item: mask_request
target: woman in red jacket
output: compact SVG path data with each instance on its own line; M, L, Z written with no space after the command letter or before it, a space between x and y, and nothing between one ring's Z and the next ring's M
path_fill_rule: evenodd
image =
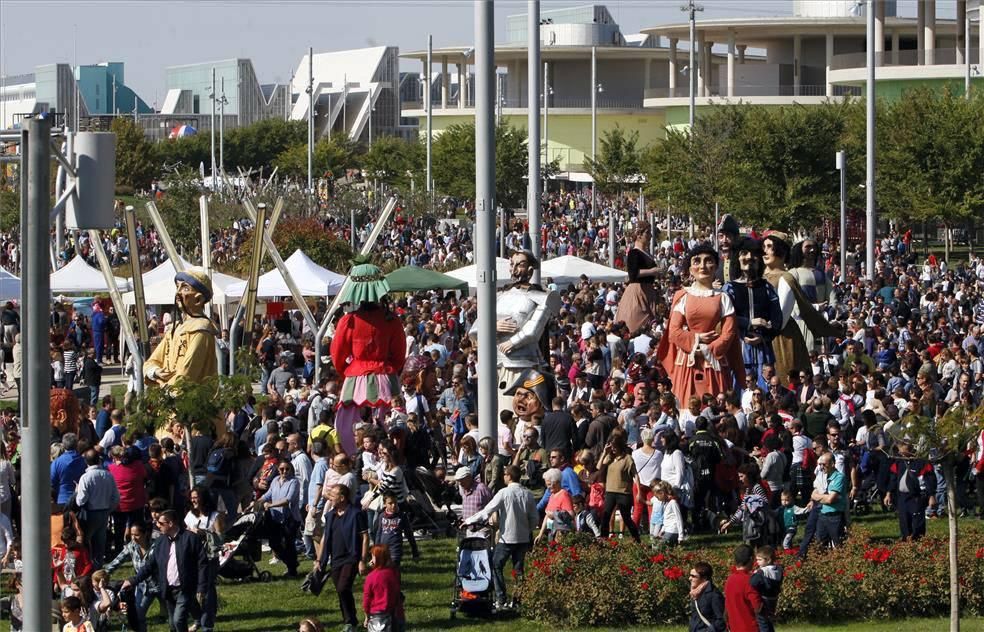
M365 625L370 632L389 632L400 628L399 624L404 618L400 588L400 578L398 570L393 566L388 545L376 545L371 548L372 565L373 569L366 577L363 589L363 609L366 617Z
M389 291L389 285L379 267L356 259L341 301L350 303L358 308L339 319L331 345L331 356L334 367L344 378L334 426L346 453L355 454L354 424L360 419L363 406L375 410L380 420L386 417L393 397L399 395L399 376L402 371L406 354L406 339L401 320L381 301Z
M120 503L112 513L113 525L113 550L119 552L123 547L124 536L133 524L143 524L145 520L145 508L147 504L146 483L148 476L148 466L143 463L138 450L115 445L110 451L112 461L108 469L116 483L120 496Z

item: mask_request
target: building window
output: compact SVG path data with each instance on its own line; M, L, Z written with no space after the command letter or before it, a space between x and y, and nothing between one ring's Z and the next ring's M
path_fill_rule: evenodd
M100 88L99 84L96 84L95 87L95 94L98 96L100 93Z

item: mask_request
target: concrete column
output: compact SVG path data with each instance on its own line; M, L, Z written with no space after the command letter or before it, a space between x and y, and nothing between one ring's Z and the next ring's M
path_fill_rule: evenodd
M644 82L644 91L649 89L651 87L652 65L652 59L648 58L645 61Z
M924 0L926 13L925 18L924 35L925 65L935 65L935 47L936 25L936 0Z
M745 62L745 52L748 46L744 44L737 44L738 56L738 64L742 66Z
M705 76L703 96L707 97L711 95L713 91L713 74L712 51L714 43L709 41L704 43L704 48L702 52L703 61Z
M826 85L825 94L828 98L833 96L833 85L830 79L830 75L832 67L832 60L834 53L834 35L828 32L825 37L826 41Z
M456 63L457 70L458 92L457 101L458 109L463 109L465 101L464 100L465 65L462 63Z
M899 50L900 44L900 36L898 30L893 30L890 35L891 37L891 64L897 67L900 63L900 54Z
M447 109L449 89L449 83L448 60L446 56L442 57L441 84L441 105L442 109Z
M427 109L427 102L429 91L427 87L430 79L430 68L429 68L425 57L422 61L421 84L421 102L424 109ZM344 85L343 87L343 95L344 93Z
M800 34L795 34L793 40L793 96L800 96L801 77L800 68L802 38Z
M705 37L703 32L698 30L697 35L697 43L696 50L699 57L695 64L696 68L690 68L688 72L697 72L696 96L704 96L705 82L706 79L704 67L705 57Z
M876 66L880 66L884 65L884 46L885 0L874 0L875 21L874 44Z
M926 11L924 3L917 1L917 65L924 65L925 47L925 40L924 36Z
M727 69L727 95L729 98L734 96L735 80L735 52L736 44L735 40L736 36L734 31L729 31L728 36Z
M676 96L677 74L677 52L678 38L670 38L669 47L669 60L668 64L669 74L669 96L672 97Z
M978 10L978 68L984 69L984 11ZM971 37L970 32L967 37Z
M965 63L964 57L965 49L965 38L970 35L966 32L966 0L957 0L956 5L956 64L960 65Z

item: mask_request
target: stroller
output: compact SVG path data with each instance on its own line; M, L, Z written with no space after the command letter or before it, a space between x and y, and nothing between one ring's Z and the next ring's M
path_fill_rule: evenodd
M492 560L492 550L487 528L476 531L470 531L466 529L459 532L457 551L457 563L449 618L454 619L460 609L471 615L494 614L494 595L491 564Z
M230 580L237 581L257 580L263 582L271 582L272 574L268 571L260 571L256 563L261 557L261 543L259 537L262 532L264 514L261 510L242 514L231 527L225 531L225 541L219 559L219 576Z

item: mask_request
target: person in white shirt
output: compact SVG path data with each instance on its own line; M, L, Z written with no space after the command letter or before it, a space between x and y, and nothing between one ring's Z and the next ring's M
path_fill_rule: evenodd
M523 575L525 557L530 548L539 520L535 499L531 492L519 483L521 472L518 466L512 465L505 468L504 478L506 486L498 492L484 508L465 520L464 525L470 525L487 521L494 512L499 514L499 534L492 560L494 585L496 596L496 609L502 609L506 603L506 594L504 572L506 561L510 559L518 577Z

